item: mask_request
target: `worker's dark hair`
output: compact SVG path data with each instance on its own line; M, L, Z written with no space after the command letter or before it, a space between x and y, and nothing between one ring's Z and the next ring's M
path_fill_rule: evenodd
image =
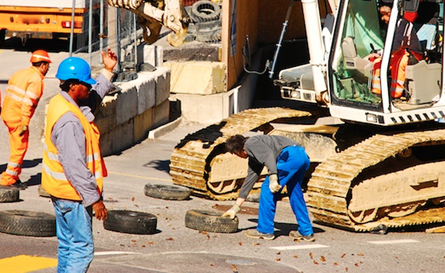
M41 62L36 62L32 63L32 66L37 67L41 66L42 64L46 64L49 62L43 61L39 61Z
M242 152L244 149L244 144L247 139L247 138L239 134L235 135L234 135L228 138L225 144L225 145L227 152L233 153L238 152Z
M73 84L78 84L80 81L76 79L67 79L69 80L61 81L60 85L59 83L59 87L60 87L62 91L68 92L70 89L70 85Z

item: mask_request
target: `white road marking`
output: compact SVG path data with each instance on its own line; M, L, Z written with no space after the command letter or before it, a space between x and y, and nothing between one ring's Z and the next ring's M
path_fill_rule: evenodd
M141 253L130 252L114 251L103 251L101 252L94 252L94 256L101 256L112 255L116 255L133 254L139 254Z
M295 245L291 246L275 247L271 247L271 249L280 250L291 250L308 249L321 248L325 248L329 247L329 246L318 244L307 244L303 245Z
M411 243L417 243L420 241L409 239L399 239L401 240L396 240L378 241L367 241L368 243L375 244L379 244L383 245L384 244L394 244Z

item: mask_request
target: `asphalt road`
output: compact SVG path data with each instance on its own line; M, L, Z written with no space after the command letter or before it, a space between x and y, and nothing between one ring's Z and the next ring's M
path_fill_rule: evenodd
M286 235L298 226L287 201L280 201L277 207L275 240L269 241L251 239L244 236L245 230L256 227L258 203L247 203L239 214L239 228L237 232L228 234L201 232L185 227L184 218L189 209L199 209L224 211L232 205L232 201L223 202L203 199L193 196L187 201L169 201L145 196L143 188L147 183L172 185L169 174L169 162L173 147L185 136L206 125L183 121L176 129L156 139L147 139L120 153L105 158L110 175L105 181L105 203L109 210L120 209L151 213L157 216L157 231L151 235L138 235L121 233L105 230L101 221L93 220L95 243L95 257L89 272L171 272L226 272L230 273L273 272L442 272L445 267L445 236L441 234L428 234L422 231L410 230L392 230L386 235L349 232L314 223L316 241L311 243L293 241ZM30 185L28 189L20 192L20 202L0 203L0 210L26 210L53 213L53 208L49 199L38 196L40 179L42 144L41 140L45 105L57 91L57 81L54 76L58 62L67 56L66 52L52 52L54 62L45 81L46 86L43 98L31 123L31 139L21 179ZM57 252L57 239L53 237L35 237L19 236L0 233L0 272L55 272L54 264ZM2 48L0 59L3 68L0 72L0 89L4 92L6 81L17 70L28 66L29 52ZM0 171L4 171L9 155L9 145L6 127L0 124Z

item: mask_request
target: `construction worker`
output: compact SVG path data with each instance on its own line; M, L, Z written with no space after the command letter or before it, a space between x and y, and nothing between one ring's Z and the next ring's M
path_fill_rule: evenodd
M43 92L44 86L43 80L50 67L51 60L48 54L45 50L37 50L32 53L30 60L32 66L17 72L10 78L5 94L1 115L2 120L8 128L10 143L10 158L5 171L1 175L0 185L18 187L22 189L26 188L26 184L21 182L19 178L24 157L28 148L29 134L29 124Z
M303 148L287 137L274 135L258 135L250 137L245 137L241 135L233 135L226 142L226 150L231 153L236 155L241 158L248 158L248 173L242 185L237 199L234 205L221 216L225 217L234 218L239 211L241 206L244 202L253 186L257 181L265 165L268 170L268 175L262 184L259 203L258 224L256 229L247 230L245 234L247 237L259 239L272 240L275 238L274 231L274 219L276 210L276 206L282 187L286 186L289 193L290 204L298 223L298 230L292 231L288 235L293 239L302 240L311 242L315 241L313 229L309 216L302 189L302 184L305 174L309 167L310 161L308 156Z
M391 81L391 88L390 86L391 97L396 98L400 98L403 94L406 77L405 71L410 59L410 57L416 61L423 59L422 49L414 28L412 23L417 17L417 12L405 12L403 17L398 20L392 47L392 52L390 61ZM370 57L374 62L372 85L372 92L376 94L381 94L380 76L381 60L380 56L377 54L371 54ZM382 16L380 19L388 25L391 13L391 8L388 6L383 6L379 9Z
M94 123L94 110L103 97L113 86L110 81L114 67L117 63L116 55L109 49L107 54L102 53L105 70L95 80L91 78L91 71L87 62L77 57L71 57L64 60L59 66L56 76L60 81L61 91L50 101L46 118L46 129L42 173L42 186L50 195L55 210L56 220L56 233L58 240L58 265L57 272L87 272L94 255L94 245L92 229L93 210L97 220L104 220L108 217L107 210L102 200L103 179L107 174L101 153L99 140L100 134ZM90 91L95 88L94 92Z

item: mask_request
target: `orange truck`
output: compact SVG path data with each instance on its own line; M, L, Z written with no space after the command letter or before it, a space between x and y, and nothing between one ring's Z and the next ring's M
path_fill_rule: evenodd
M100 0L75 0L74 13L74 20L72 20L73 0L60 0L56 1L52 0L2 0L0 3L0 43L4 41L6 37L16 37L21 38L24 44L28 38L65 39L70 37L72 21L74 26L73 33L80 42L84 42L88 37L90 2L92 3L93 34L97 37L100 20Z

